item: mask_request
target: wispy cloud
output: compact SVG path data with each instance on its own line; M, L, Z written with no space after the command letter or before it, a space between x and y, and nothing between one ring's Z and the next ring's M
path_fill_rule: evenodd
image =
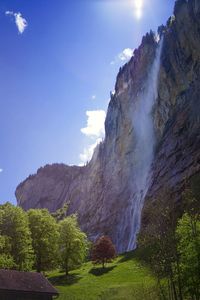
M96 98L96 95L92 95L91 98L93 100L97 99Z
M4 172L3 171L2 167L1 169L0 167L0 173Z
M128 61L133 56L133 52L134 50L130 48L125 48L122 52L117 55L113 61L111 61L111 65L113 65L118 64L122 62L124 63Z
M15 23L17 27L19 33L22 34L27 26L28 26L28 24L25 18L23 18L20 12L16 13L12 11L7 11L6 10L5 15L9 15L14 17L15 19Z
M83 149L83 154L82 152L79 156L81 161L80 165L83 165L89 161L92 157L94 150L96 147L102 140L104 138L105 132L104 126L106 114L104 110L96 110L94 111L86 111L87 121L87 126L83 128L81 128L81 132L92 140L92 144L91 141L88 146Z

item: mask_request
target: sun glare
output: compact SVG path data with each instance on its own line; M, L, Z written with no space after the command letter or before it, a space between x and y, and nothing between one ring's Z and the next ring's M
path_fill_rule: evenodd
M135 15L138 20L141 19L142 15L143 4L143 0L134 0L135 11Z

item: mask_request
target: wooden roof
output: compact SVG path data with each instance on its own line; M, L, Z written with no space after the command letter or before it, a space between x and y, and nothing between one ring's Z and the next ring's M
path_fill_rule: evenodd
M58 292L42 274L34 272L23 272L12 270L0 270L0 290L14 291L36 293L43 293L51 295L58 295Z

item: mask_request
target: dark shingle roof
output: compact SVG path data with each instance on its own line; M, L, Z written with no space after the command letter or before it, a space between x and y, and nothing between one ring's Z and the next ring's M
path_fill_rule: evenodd
M34 272L22 272L11 270L0 270L0 290L18 291L39 293L47 293L53 295L58 295L58 292L42 274Z

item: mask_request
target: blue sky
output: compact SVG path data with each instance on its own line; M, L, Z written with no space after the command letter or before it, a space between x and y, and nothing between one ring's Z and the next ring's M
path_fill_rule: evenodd
M103 122L109 99L110 92L114 89L115 79L120 66L130 58L131 50L139 46L142 36L151 29L156 30L159 25L166 22L167 18L173 13L174 0L136 0L115 0L99 1L91 0L0 0L0 146L0 203L7 201L16 203L14 193L16 186L30 174L35 173L38 168L48 163L61 162L69 164L80 164L89 159L95 144L103 137Z

